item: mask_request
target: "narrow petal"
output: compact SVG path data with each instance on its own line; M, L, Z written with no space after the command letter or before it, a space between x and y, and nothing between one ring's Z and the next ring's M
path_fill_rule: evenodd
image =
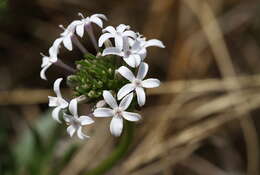
M58 97L62 97L60 90L60 84L63 79L64 78L59 78L55 80L54 84L53 89L57 96Z
M47 78L45 74L47 70L52 64L48 64L47 66L43 67L43 68L40 72L40 76L43 80L47 80Z
M153 88L161 86L160 85L160 80L152 78L148 79L142 81L142 86L145 88Z
M105 33L101 35L98 41L98 46L101 47L104 43L104 42L110 38L115 37L110 33Z
M106 102L111 108L115 108L118 107L117 103L115 99L110 92L105 90L104 92L103 90L103 97Z
M101 31L106 32L108 32L114 35L117 33L117 32L114 27L110 26L107 27Z
M96 117L109 117L113 116L113 110L109 108L98 108L94 110L93 115Z
M141 57L140 56L136 54L133 54L129 56L129 60L130 59L134 61L134 63L132 67L136 68L137 67L140 65L141 61Z
M159 40L155 39L151 39L151 40L146 41L145 46L146 47L154 46L162 48L165 48L164 44Z
M80 121L81 125L88 125L94 123L94 120L88 116L80 116L78 120Z
M116 30L120 33L124 32L126 29L130 29L130 26L123 24L119 24L121 25L117 26Z
M66 100L61 97L58 98L59 107L63 108L61 109L67 108L69 104L68 103Z
M123 36L117 35L115 35L115 46L121 50L123 49Z
M123 59L126 63L128 65L133 68L135 68L136 64L136 62L135 58L128 56L130 57L124 57Z
M117 71L124 77L131 82L135 79L135 77L133 73L130 71L132 70L130 70L126 67L125 66L121 66Z
M126 110L128 108L132 101L133 97L133 93L131 93L129 94L122 99L119 105L119 106L122 110Z
M82 140L86 138L89 138L89 136L85 135L82 131L82 127L80 126L77 131L77 136Z
M103 28L103 23L101 19L95 16L91 16L90 19L90 21L96 24L101 28Z
M127 112L123 112L123 118L129 121L134 121L132 122L139 121L141 119L141 115L137 113Z
M48 96L49 102L49 107L54 107L58 106L58 101L57 97Z
M72 99L69 105L69 110L74 117L78 117L77 104L77 99L75 98L73 99Z
M141 80L145 79L144 78L147 74L149 68L148 64L143 62L143 63L140 64L137 75L137 79Z
M101 108L105 106L106 104L105 100L101 100L97 102L95 106L97 107L95 108Z
M61 122L59 118L59 114L61 109L60 107L58 107L54 108L54 110L52 111L52 115L53 119L59 122L60 124Z
M112 135L117 136L117 137L121 135L123 127L123 119L120 117L113 117L110 124L110 130L112 134Z
M67 132L70 136L71 138L73 136L76 130L75 129L73 126L69 126L67 129Z
M142 87L138 87L134 90L136 90L137 98L137 99L139 106L143 106L145 104L146 98L144 90Z
M132 38L136 38L136 33L132 31L126 31L122 34L125 36L132 37Z
M120 100L125 96L135 89L135 86L131 83L124 85L118 92L117 96L118 100Z
M120 51L121 50L116 47L110 47L105 49L104 50L102 54L102 56L111 55L115 55L122 56L122 52Z
M103 14L95 14L90 17L94 16L102 19L107 20L107 17Z
M65 36L63 40L63 43L65 47L66 48L70 51L72 51L73 47L72 46L71 36Z
M61 43L63 39L61 38L59 38L55 40L52 46L53 48L57 50L57 54L58 53L60 46Z
M52 64L50 62L50 58L46 56L44 56L42 57L42 61L41 68L42 68L46 67L48 64Z
M65 122L70 123L74 120L74 117L65 113L63 115L63 120L64 118Z
M57 47L53 46L49 48L49 54L53 61L55 61L56 58L57 60L57 56L59 51L59 47Z
M77 35L81 37L82 38L84 34L84 24L85 23L81 24L76 27L76 31Z

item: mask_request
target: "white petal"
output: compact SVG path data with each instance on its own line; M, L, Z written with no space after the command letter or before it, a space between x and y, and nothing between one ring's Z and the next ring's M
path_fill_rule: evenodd
M141 62L141 57L139 55L135 54L131 55L130 54L129 59L130 59L134 61L134 65L133 63L132 67L134 67L134 68L139 66Z
M125 85L121 88L120 89L117 94L117 96L118 100L122 99L124 96L128 94L135 89L135 86L131 83Z
M75 129L73 126L69 126L67 129L67 132L70 136L71 138L73 136L76 130Z
M126 31L122 34L125 36L132 37L132 38L136 38L136 33L132 31Z
M82 38L84 34L84 24L85 23L81 24L76 27L76 31L77 35L81 37Z
M52 64L49 64L43 68L40 73L40 77L45 80L47 80L47 78L45 74L45 73L47 70Z
M57 97L48 96L49 100L49 107L54 107L58 106L58 101Z
M90 17L94 16L102 19L107 20L107 17L103 14L95 14Z
M68 107L68 105L69 105L67 101L61 97L58 97L59 108L60 107L63 109Z
M117 103L115 99L109 91L105 90L104 92L103 90L103 97L106 102L111 108L115 108L118 107Z
M123 112L123 116L126 120L136 122L134 121L139 121L141 119L141 115L137 113L127 112Z
M145 88L153 88L161 86L160 85L160 80L152 78L148 79L142 81L142 86Z
M57 60L57 56L59 51L58 49L60 48L53 46L49 48L49 54L53 61L53 62L57 62L54 60Z
M88 138L90 137L86 135L82 132L82 127L79 127L77 131L77 135L79 138L83 140L83 139Z
M72 51L73 47L72 46L71 36L65 36L63 39L63 43L65 47L66 48L70 51Z
M53 89L57 96L58 97L62 97L60 90L60 84L63 79L64 78L59 78L55 80L54 84Z
M134 90L136 90L137 98L137 99L139 106L143 106L145 104L146 98L144 90L142 87L138 87Z
M110 124L110 130L112 134L112 135L117 136L117 137L121 135L123 127L123 119L120 117L113 117Z
M116 30L120 33L124 32L126 29L130 29L130 26L123 24L119 24L121 25L117 26Z
M105 33L101 35L98 41L99 48L100 47L101 47L105 41L109 39L110 38L115 37L111 34L109 33Z
M143 62L143 63L140 64L137 75L137 79L141 80L145 79L144 78L147 74L149 68L148 64Z
M117 35L115 35L115 46L121 50L123 49L123 36Z
M155 39L150 39L152 40L148 40L145 44L145 47L155 46L158 47L165 48L164 44L159 40Z
M71 123L74 119L74 117L65 113L63 113L63 118L67 123Z
M129 94L122 99L119 105L119 106L122 110L126 110L128 108L132 101L133 97L133 93L131 93Z
M59 122L60 124L61 122L59 118L59 114L61 109L60 107L58 107L54 108L54 110L52 111L52 115L53 119Z
M113 110L109 108L98 108L94 110L93 115L96 117L109 117L113 116Z
M132 82L135 78L134 74L130 71L132 70L130 70L126 67L125 66L121 66L117 71L124 77L128 80Z
M128 65L133 68L136 66L136 62L135 58L128 56L130 57L124 57L123 59L127 64Z
M101 28L103 28L103 23L101 19L95 16L91 16L90 19L90 21L96 24Z
M48 64L52 64L50 62L50 58L46 56L44 56L42 57L42 61L41 68L42 68L46 67Z
M108 32L114 35L117 33L114 27L110 26L107 27L101 31L105 32Z
M77 99L75 98L71 100L69 106L69 110L74 117L78 117L77 104Z
M57 53L58 53L60 46L61 43L63 39L61 38L59 38L55 40L52 46L55 50L56 48Z
M81 116L77 119L81 122L81 125L88 125L94 123L94 120L88 116Z
M105 106L106 104L105 100L101 100L97 102L95 106L97 107L95 108L101 108Z
M120 51L121 50L116 47L110 47L105 49L104 50L102 54L102 56L111 55L115 55L122 56L122 52Z

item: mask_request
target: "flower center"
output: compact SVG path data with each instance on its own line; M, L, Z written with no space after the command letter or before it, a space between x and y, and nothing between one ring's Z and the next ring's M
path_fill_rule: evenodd
M137 87L141 87L142 85L142 81L138 79L135 79L133 82L133 84Z
M117 116L122 116L122 110L119 108L115 108L114 111L114 115Z

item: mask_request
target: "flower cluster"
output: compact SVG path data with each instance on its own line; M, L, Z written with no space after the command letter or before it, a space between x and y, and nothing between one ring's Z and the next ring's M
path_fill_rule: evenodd
M80 139L89 137L82 132L82 127L94 123L92 116L97 117L112 117L110 125L110 132L115 136L120 136L123 129L123 119L133 122L139 121L142 118L140 114L133 112L138 106L143 106L146 101L145 89L158 87L161 82L157 79L151 78L145 79L149 68L148 64L144 62L147 55L147 47L154 46L164 48L163 43L156 39L147 40L141 35L131 30L129 25L121 24L115 28L111 25L104 28L100 37L96 40L92 26L94 24L103 29L103 23L107 19L105 15L101 14L95 14L89 17L85 17L79 12L82 19L73 21L65 29L61 24L60 27L64 30L60 35L53 43L49 50L49 56L42 54L42 62L40 76L42 79L47 80L46 74L46 70L54 64L70 71L71 75L67 77L67 85L73 89L75 96L76 97L69 101L63 98L60 91L60 85L63 79L59 77L54 83L54 90L56 97L49 96L49 106L54 108L52 112L52 116L57 122L62 123L61 119L69 125L67 129L68 134L72 137L75 132ZM58 57L59 51L63 45L69 51L73 50L73 46L77 46L83 53L83 59L76 61L75 69L62 62ZM79 116L78 111L79 102L83 102L81 96L88 103L96 103L95 107L89 115L85 115ZM81 43L79 39L83 37L85 33L87 33L97 52L96 54L91 54Z

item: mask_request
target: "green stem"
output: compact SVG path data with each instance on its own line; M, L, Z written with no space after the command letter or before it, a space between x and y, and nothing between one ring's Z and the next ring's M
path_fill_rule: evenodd
M124 129L122 137L118 147L113 151L109 157L102 162L95 168L86 173L86 175L101 175L105 173L114 167L124 156L126 154L131 143L133 138L134 125L135 124L127 121L125 121L124 124Z

